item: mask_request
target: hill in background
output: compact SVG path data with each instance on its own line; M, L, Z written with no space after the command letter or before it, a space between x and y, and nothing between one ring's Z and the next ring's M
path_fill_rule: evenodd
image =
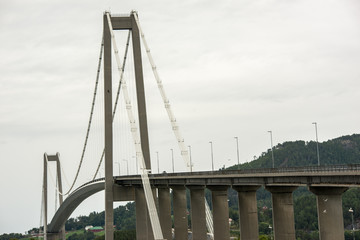
M320 143L319 144L319 153L321 165L352 164L360 164L360 134L354 134L337 138ZM318 165L316 141L307 142L299 140L300 141L286 142L273 146L275 167L293 167L314 166ZM240 169L259 168L272 168L272 160L271 149L268 149L267 152L263 152L257 159L250 162L241 164ZM237 165L232 166L226 169L237 169Z

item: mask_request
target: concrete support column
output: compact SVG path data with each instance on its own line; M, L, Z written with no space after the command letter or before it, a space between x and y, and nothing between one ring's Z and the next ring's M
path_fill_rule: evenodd
M344 226L343 222L342 199L341 195L349 188L343 187L311 187L308 189L316 195L317 199L318 222L319 230L320 240L344 240Z
M43 219L44 227L43 232L44 230L44 240L47 240L47 223L48 225L47 218L47 211L48 207L47 200L47 164L47 155L45 152L44 157L43 174L43 194L44 214Z
M177 187L172 187L173 191L173 204L174 222L175 240L181 240L188 239L188 225L186 199L186 188L183 186L175 186Z
M228 198L227 194L228 186L213 186L209 188L212 192L212 199L213 213L214 235L214 239L217 240L229 240L230 238L229 214L228 205Z
M190 190L191 202L191 215L192 235L192 239L207 239L206 217L205 206L205 186L191 186L187 188L191 189Z
M143 77L142 61L140 37L140 33L133 13L130 17L131 18L132 34L133 53L134 67L135 72L136 94L138 107L138 111L140 134L141 144L145 165L147 169L151 170L151 165L149 145L148 134L147 116L145 96L145 91Z
M154 239L150 221L146 202L145 195L143 188L139 187L136 187L135 190L136 213L136 236L137 240L152 240Z
M57 240L62 239L62 235L60 231L58 234L50 233L47 234L47 240Z
M171 206L170 189L165 187L160 187L162 188L158 188L158 195L159 211L159 215L161 227L162 229L163 237L168 240L172 240L172 227L171 210Z
M256 196L256 190L261 186L232 186L238 192L239 212L239 219L241 239L254 240L259 240L258 225L257 205Z
M113 227L114 223L113 208L113 134L113 127L112 122L113 118L112 113L112 74L111 51L111 40L110 27L108 24L107 16L108 15L104 14L103 24L104 24L103 30L104 46L104 106L105 143L105 240L113 240Z
M298 186L267 186L266 189L272 193L273 224L274 234L276 240L295 240L295 232L294 213L292 193Z

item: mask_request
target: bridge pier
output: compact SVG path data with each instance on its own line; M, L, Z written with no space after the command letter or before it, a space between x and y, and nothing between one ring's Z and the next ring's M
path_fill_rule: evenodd
M274 236L276 240L295 240L295 230L294 213L292 193L298 186L266 186L266 189L271 192L272 196L273 222Z
M241 239L254 240L259 240L258 218L257 211L256 190L261 186L232 186L238 192L239 216L240 233Z
M136 236L137 240L150 240L154 239L150 220L144 191L142 187L135 187L135 191L136 213Z
M315 194L317 199L317 204L318 220L320 240L344 240L344 230L342 204L342 194L349 188L345 187L309 187L309 190Z
M167 187L159 187L158 190L158 195L159 211L159 215L161 227L163 233L163 237L168 240L172 240L172 229L171 208L171 204L170 189Z
M174 186L173 188L172 186L173 200L173 204L174 224L175 240L181 240L188 239L188 224L187 213L186 188L183 186Z
M229 240L230 238L229 214L228 205L228 198L227 194L228 186L212 186L208 188L212 191L212 197L213 215L214 235L214 239L219 240Z
M190 190L191 213L192 238L193 239L206 239L207 237L206 219L205 206L205 191L204 193L205 187L203 186L187 186Z
M66 237L60 232L58 233L47 233L47 240L54 240L63 239L63 237Z

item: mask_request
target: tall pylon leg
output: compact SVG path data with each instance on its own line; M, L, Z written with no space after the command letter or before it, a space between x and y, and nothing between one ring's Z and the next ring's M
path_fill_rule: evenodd
M110 30L106 13L103 20L104 26L103 30L104 42L104 96L105 124L105 240L113 240L113 198L113 145L112 112L112 76L111 53L111 37Z
M44 157L44 161L43 178L43 189L44 209L44 215L43 219L44 225L44 240L47 240L47 206L47 156L45 152Z

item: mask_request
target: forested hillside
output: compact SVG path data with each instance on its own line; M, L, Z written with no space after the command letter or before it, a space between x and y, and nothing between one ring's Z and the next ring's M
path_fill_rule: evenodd
M323 142L319 144L319 149L320 161L322 165L349 164L356 164L360 163L360 134L354 134L352 135L344 136ZM275 167L290 167L313 166L318 164L316 142L313 141L307 142L299 140L300 141L286 142L274 146L274 157ZM262 153L257 159L247 163L241 164L240 168L244 169L253 168L272 168L272 162L271 149L266 150L268 151ZM237 169L237 165L228 168L231 169Z

